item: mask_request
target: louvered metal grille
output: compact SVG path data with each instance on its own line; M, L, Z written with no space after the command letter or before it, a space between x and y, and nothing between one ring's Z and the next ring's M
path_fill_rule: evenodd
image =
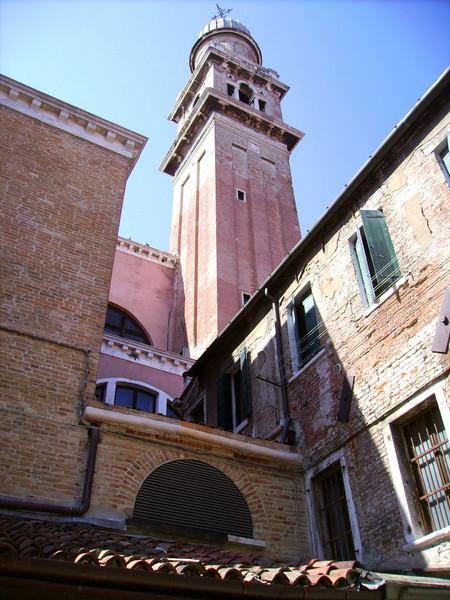
M137 495L134 511L134 517L172 525L199 529L207 531L249 537L253 537L252 518L246 501L234 483L218 469L200 461L190 460L176 460L160 466L147 477Z

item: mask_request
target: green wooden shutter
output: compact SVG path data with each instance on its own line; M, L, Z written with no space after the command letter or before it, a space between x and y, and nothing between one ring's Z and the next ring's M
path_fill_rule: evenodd
M247 349L245 347L240 354L240 369L242 374L241 381L242 389L243 417L246 418L250 416L252 411L251 400L250 373L248 357Z
M374 301L375 297L369 268L360 231L358 229L356 236L354 247L355 252L359 268L359 273L362 285L364 289L368 306Z
M220 376L218 383L217 405L218 415L218 427L222 428L229 431L233 430L232 408L231 391L231 376L229 373L225 373Z
M448 175L450 175L450 132L447 136L447 147L443 149L443 150L440 154L440 156L445 167Z
M374 290L375 296L378 296L395 282L399 276L399 268L395 253L389 233L384 215L381 211L375 210L361 210L361 215L371 260L373 264L375 273Z

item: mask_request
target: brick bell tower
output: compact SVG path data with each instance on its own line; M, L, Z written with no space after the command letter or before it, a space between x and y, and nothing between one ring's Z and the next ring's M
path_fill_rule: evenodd
M191 77L179 96L169 118L178 124L177 136L161 166L162 171L173 176L173 214L170 251L180 257L180 271L175 291L175 306L178 322L183 322L185 340L181 341L179 333L172 336L172 350L178 351L187 346L190 356L197 358L235 315L248 297L254 292L300 239L300 233L290 173L289 154L304 134L283 122L280 103L289 87L279 81L277 72L262 66L262 56L258 45L244 25L230 18L213 18L202 30L190 53Z

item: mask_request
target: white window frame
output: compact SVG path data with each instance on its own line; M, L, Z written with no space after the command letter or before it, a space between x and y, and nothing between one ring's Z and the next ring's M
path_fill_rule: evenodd
M316 506L317 506L313 480L329 467L336 463L340 464L343 480L348 512L352 532L353 542L357 561L363 561L363 552L356 511L352 495L346 460L343 448L332 453L328 457L312 468L306 471L305 476L305 482L307 494L307 510L309 517L310 536L313 548L313 554L319 556L320 559L330 558L325 556L320 533L320 526Z
M139 380L135 380L119 377L117 378L102 378L97 380L96 385L106 384L104 399L105 404L112 406L114 407L116 390L117 385L124 384L139 387L143 389L146 389L156 395L155 408L155 414L166 415L167 411L167 405L168 401L173 401L173 398L164 391Z
M367 316L396 292L399 288L403 286L407 280L406 276L401 276L386 290L376 298L374 291L365 249L364 249L361 232L363 228L361 220L357 226L356 230L352 236L348 240L351 258L362 302L365 309L363 316ZM362 249L362 266L356 250L356 243L359 243ZM375 209L383 212L381 208Z
M394 489L399 507L406 544L402 549L408 552L412 552L433 546L445 540L450 540L450 527L446 527L440 530L426 534L418 527L416 510L407 496L405 489L404 478L401 471L403 448L398 448L395 442L395 434L394 430L405 417L423 403L425 409L428 401L434 396L448 437L450 440L450 412L443 389L444 382L441 381L421 392L387 418L384 427L384 441L387 453Z
M236 187L235 190L235 194L236 198L239 202L244 203L246 202L246 193L245 191L241 189ZM241 192L244 196L245 197L241 200L239 197L239 192Z
M291 296L287 303L286 311L288 327L288 335L292 365L292 376L289 381L289 383L295 379L302 372L321 356L322 356L326 348L321 343L321 349L305 363L301 364L299 359L299 355L297 335L297 331L294 312L296 301L309 287L314 300L314 306L316 309L316 299L313 293L310 281L308 280Z

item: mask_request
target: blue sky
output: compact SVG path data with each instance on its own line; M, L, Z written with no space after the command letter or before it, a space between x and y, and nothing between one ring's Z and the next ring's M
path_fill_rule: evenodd
M302 231L306 233L384 138L449 64L450 52L448 25L450 18L450 1L320 1L235 1L223 5L232 8L232 16L246 24L262 49L264 65L278 70L282 81L292 87L282 104L285 122L305 132L305 137L292 154L291 163L294 187ZM26 84L149 137L149 141L127 185L120 231L121 235L168 250L172 200L171 179L157 168L176 135L176 127L166 119L178 94L189 78L188 55L200 29L215 12L215 2L132 0L125 1L93 0L88 2L71 0L0 0L0 66L3 73Z

